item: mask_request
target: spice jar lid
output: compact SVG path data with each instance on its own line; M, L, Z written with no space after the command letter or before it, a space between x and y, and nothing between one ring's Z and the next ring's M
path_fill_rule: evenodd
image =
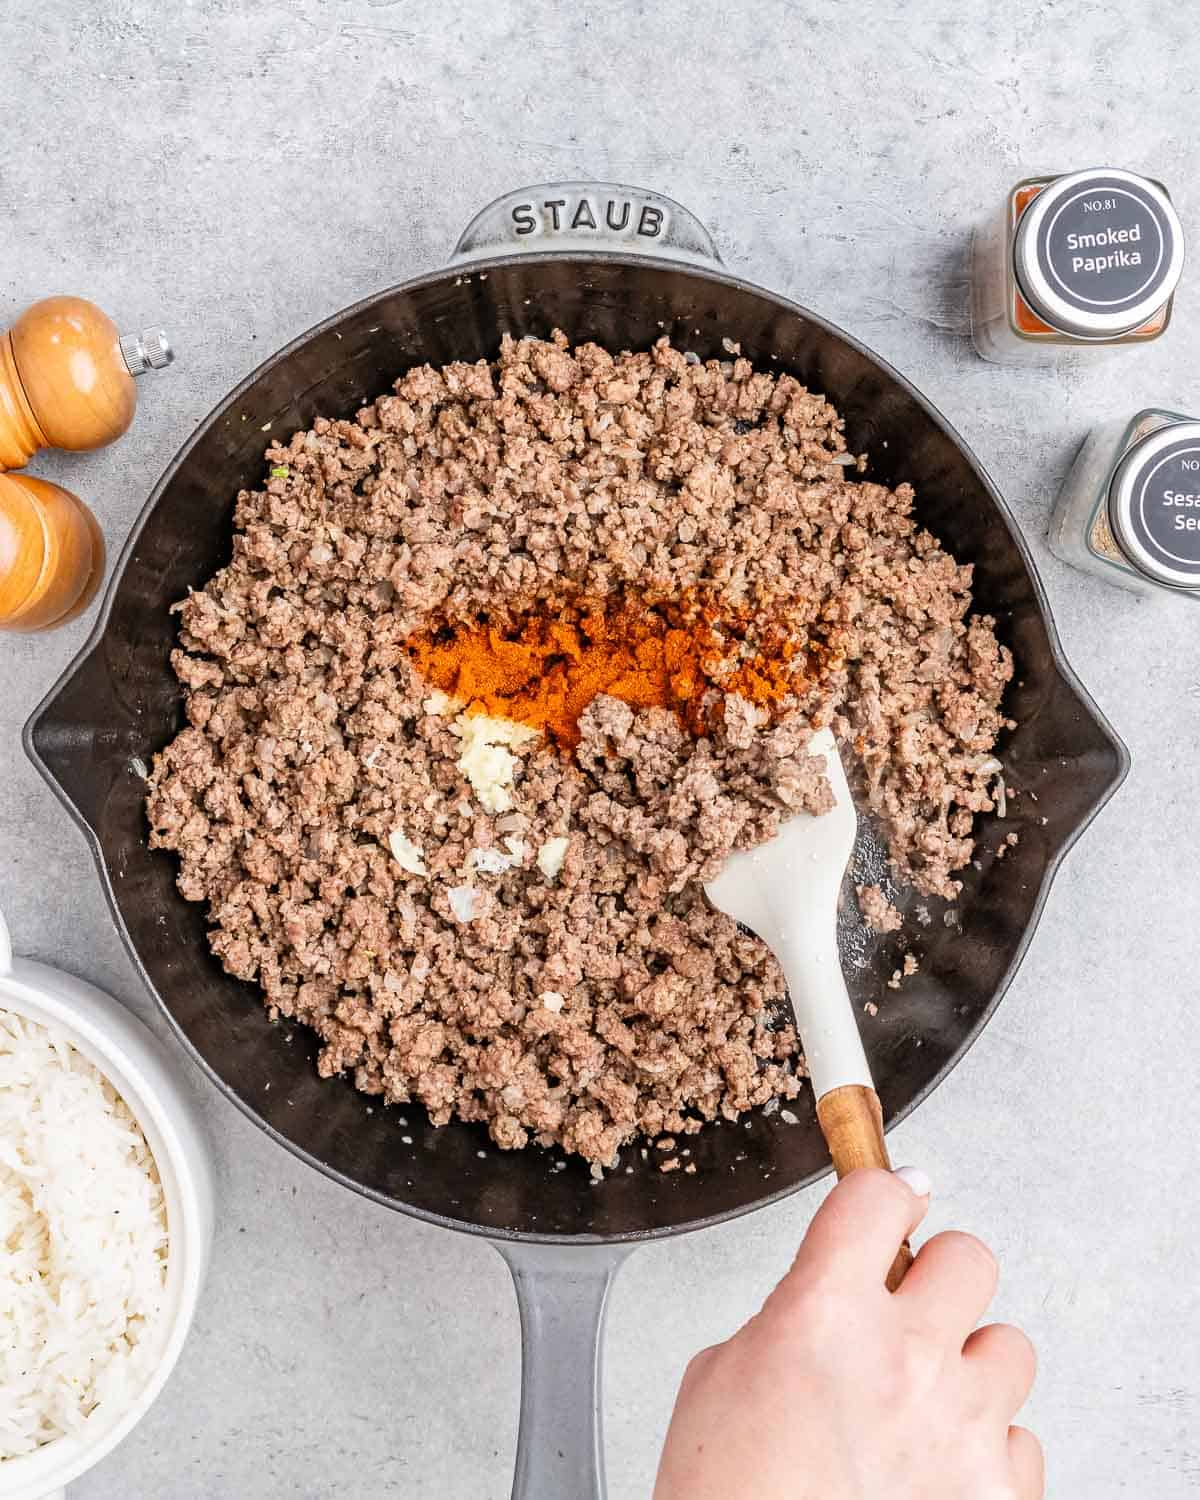
M1109 490L1108 507L1110 524L1119 545L1131 564L1154 581L1179 589L1200 589L1200 421L1180 421L1158 429L1131 447L1115 471Z
M1117 169L1097 168L1061 176L1044 187L1026 208L1016 226L1012 265L1023 296L1037 315L1059 331L1086 339L1104 339L1130 332L1148 321L1173 294L1182 271L1185 250L1182 227L1165 189L1143 177Z

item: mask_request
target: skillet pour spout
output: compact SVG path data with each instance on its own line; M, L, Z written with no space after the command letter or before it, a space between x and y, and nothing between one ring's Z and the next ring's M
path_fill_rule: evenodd
M948 923L934 901L919 973L893 994L883 989L899 957L895 940L866 932L848 903L838 941L888 1125L918 1105L962 1057L999 1003L1026 950L1061 858L1127 774L1127 752L1065 662L1029 549L990 478L944 417L904 378L855 339L808 310L723 270L703 224L670 198L612 183L566 183L529 188L497 200L473 219L447 268L376 294L312 328L266 362L215 408L173 460L136 521L89 642L25 727L27 753L87 834L118 928L140 973L181 1041L217 1086L279 1143L347 1187L417 1218L501 1242L518 1278L528 1359L538 1363L590 1328L595 1356L573 1406L565 1471L531 1434L545 1432L545 1368L529 1370L520 1495L601 1495L598 1324L621 1247L725 1220L793 1193L830 1169L810 1097L795 1104L796 1125L757 1111L740 1124L710 1125L690 1142L697 1173L664 1175L632 1149L600 1184L576 1161L557 1171L542 1151L498 1152L477 1126L430 1127L419 1107L405 1106L412 1146L401 1145L394 1110L370 1106L347 1082L317 1079L314 1038L301 1028L287 1047L252 989L226 974L207 950L204 912L178 895L173 860L147 848L144 770L184 722L180 689L169 664L176 626L168 607L229 559L233 499L262 478L265 426L285 437L320 415L350 415L411 365L492 357L503 334L547 336L554 328L619 349L647 347L664 334L704 358L724 358L728 338L756 365L792 373L841 411L851 451L868 453L870 480L915 485L917 518L974 570L975 608L993 616L1019 667L1005 707L1017 725L998 748L1009 788L1037 793L1009 798L1007 819L981 818L979 868L964 871L964 892ZM864 823L857 856L872 880L884 873L883 854ZM1010 830L1020 838L1004 860L993 853ZM862 1015L864 1004L886 993L877 1017Z

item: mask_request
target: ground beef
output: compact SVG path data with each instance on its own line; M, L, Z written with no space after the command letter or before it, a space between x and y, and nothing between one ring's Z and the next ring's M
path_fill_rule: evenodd
M923 892L954 897L953 872L971 858L973 814L990 809L1001 695L1013 668L987 617L969 617L971 575L912 519L912 491L863 481L832 406L789 376L756 372L745 359L699 364L661 340L651 351L620 355L555 339L504 341L498 362L414 368L352 421L324 420L269 450L265 488L238 495L231 563L181 603L176 667L190 723L155 759L148 802L152 846L178 852L180 892L208 906L213 951L231 974L259 986L272 1013L302 1020L322 1037L321 1074L348 1072L366 1093L424 1105L433 1121L482 1120L502 1148L555 1144L604 1166L636 1135L693 1134L703 1122L799 1092L803 1070L778 968L763 944L708 907L701 888L730 850L769 838L785 815L827 807L829 787L804 748L813 726L833 723L868 804L884 821L897 873ZM697 739L669 713L598 696L583 716L573 758L542 741L519 750L511 809L488 814L457 767L456 710L414 673L404 641L432 625L634 590L651 599L693 593L746 611L785 599L824 671L771 711L730 696L712 733Z
M889 901L879 885L856 885L856 892L860 911L867 926L878 933L884 934L898 930L902 924L901 914Z

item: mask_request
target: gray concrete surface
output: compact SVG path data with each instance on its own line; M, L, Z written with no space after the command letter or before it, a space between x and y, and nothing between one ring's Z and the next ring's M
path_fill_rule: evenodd
M813 306L857 333L917 381L977 448L1034 541L1068 654L1134 752L1131 782L1066 863L1020 979L972 1055L893 1140L896 1157L925 1165L938 1184L929 1226L962 1225L985 1235L1004 1263L996 1315L1023 1323L1039 1345L1042 1367L1029 1419L1047 1442L1052 1495L1064 1500L1130 1495L1179 1500L1200 1488L1200 1305L1193 1251L1200 1229L1194 1124L1199 907L1194 824L1200 793L1200 611L1184 602L1140 603L1051 560L1040 542L1052 494L1090 423L1145 403L1197 408L1200 275L1186 276L1174 330L1160 346L1105 362L1027 374L980 364L965 337L964 254L972 224L1020 175L1105 161L1161 176L1200 235L1199 96L1186 61L1200 47L1200 10L1135 1L939 5L935 0L564 5L534 0L448 5L432 0L8 0L0 14L0 317L55 289L86 293L130 323L162 317L181 351L176 367L146 386L135 431L101 456L38 459L35 468L88 496L116 546L160 470L210 406L265 355L317 319L382 285L437 265L470 213L503 187L558 177L617 177L666 190L708 220L732 268ZM72 1490L84 1500L131 1497L507 1496L514 1442L519 1330L504 1267L489 1248L429 1230L355 1198L291 1160L197 1079L220 1168L222 1205L215 1261L194 1336L164 1397L125 1446ZM615 1290L608 1350L608 1451L614 1500L647 1496L677 1377L690 1351L733 1330L783 1271L818 1196L813 1192L766 1213L633 1256ZM54 635L0 644L0 896L20 948L90 976L156 1023L111 925L81 838L21 756L18 728L88 631L86 620Z

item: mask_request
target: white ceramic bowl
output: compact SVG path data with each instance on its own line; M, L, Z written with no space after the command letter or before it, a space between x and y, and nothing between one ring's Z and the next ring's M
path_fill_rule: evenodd
M157 1041L125 1008L105 993L63 972L13 956L7 927L0 913L0 1008L19 1013L60 1033L108 1078L129 1108L146 1137L163 1185L169 1235L164 1313L157 1331L159 1351L154 1373L132 1407L108 1413L98 1406L81 1436L69 1435L46 1444L31 1454L0 1461L0 1500L47 1500L110 1452L131 1430L154 1402L175 1364L191 1324L208 1261L213 1225L213 1194L208 1152L190 1099Z

